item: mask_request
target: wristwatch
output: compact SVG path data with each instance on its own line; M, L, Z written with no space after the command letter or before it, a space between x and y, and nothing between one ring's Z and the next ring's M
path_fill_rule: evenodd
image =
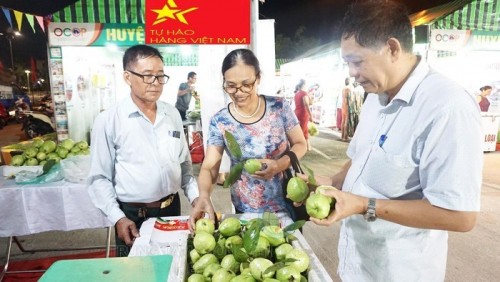
M377 219L376 212L376 199L372 198L369 198L368 203L368 207L366 212L364 215L364 219L368 222L372 222L376 220Z

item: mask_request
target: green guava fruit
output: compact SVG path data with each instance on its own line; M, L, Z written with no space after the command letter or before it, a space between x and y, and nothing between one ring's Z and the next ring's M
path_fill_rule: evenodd
M67 155L69 152L69 150L63 147L59 147L56 151L56 152L61 159L65 159Z
M74 144L74 147L78 147L80 150L84 150L88 148L89 147L87 142L83 140L81 141L80 141Z
M214 273L211 281L216 282L229 282L236 276L235 273L230 270L224 268L220 268Z
M195 228L195 232L196 234L200 232L205 232L210 234L214 234L215 228L215 226L211 219L206 218L202 218L197 221L196 220Z
M221 222L219 226L219 231L222 236L227 237L228 237L239 234L241 230L241 224L238 218L232 217L228 217Z
M327 217L330 213L332 198L326 196L318 193L311 193L311 195L307 198L306 205L306 213L312 217L319 219L323 219Z
M66 139L62 141L61 141L59 145L69 151L72 149L75 143L72 139Z
M226 239L225 243L225 247L226 249L231 251L233 247L234 246L238 245L242 245L243 244L243 240L241 236L237 235L235 235Z
M44 142L42 139L38 138L34 138L33 141L32 146L37 147L35 148L40 148L41 146Z
M286 254L290 252L293 248L293 246L287 243L285 243L275 248L274 253L275 251L275 256L278 261L282 261L285 260Z
M214 250L216 243L214 236L208 233L204 232L201 232L196 234L193 240L193 244L196 251L201 255L206 254Z
M310 260L308 254L303 251L299 249L293 249L286 255L286 259L295 259L295 261L291 262L286 262L285 264L294 268L300 273L305 271L309 266Z
M250 272L255 279L259 281L261 281L265 278L270 278L274 276L275 272L271 271L265 274L263 274L267 268L271 267L273 264L273 262L267 259L263 258L254 258L250 263Z
M31 146L33 147L30 147L24 150L24 153L25 157L29 159L30 158L35 158L38 152L38 148Z
M215 255L209 253L202 256L197 262L193 264L193 269L195 273L197 273L202 274L207 266L213 263L218 263L218 261Z
M217 263L212 263L205 268L203 272L203 276L204 276L206 281L211 281L214 273L219 269L222 267Z
M189 256L191 260L191 261L193 264L197 262L201 257L201 255L194 249L193 249L189 252Z
M36 158L40 161L47 159L47 154L44 152L39 152L36 154Z
M55 151L57 146L56 142L55 142L52 140L47 140L40 146L39 150L46 153L50 153Z
M256 159L247 159L244 164L244 168L249 174L253 174L257 171L261 170L262 166L262 164Z
M188 278L187 282L205 282L205 277L201 274L200 274L194 273L196 274L191 274Z
M29 166L37 166L38 164L38 160L35 158L29 158L25 161L24 165Z
M288 198L295 202L301 202L305 200L309 194L309 189L305 181L302 179L298 177L294 177L289 180L289 181L287 185L287 194Z
M227 254L222 260L220 264L223 268L230 270L235 273L236 273L239 271L240 267L240 262L236 261L236 260L233 254Z
M11 165L14 166L21 166L23 165L25 161L25 157L22 155L16 155L12 157L11 161Z
M260 237L261 236L268 240L271 246L276 247L284 243L285 243L285 239L283 230L280 227L276 226L267 226L263 227L260 233Z
M76 153L81 151L81 149L79 147L75 146L72 148L71 148L70 152L72 153Z
M249 253L249 255L255 258L259 257L261 258L265 258L269 257L270 253L270 244L268 240L261 236L259 236L258 240L257 245L254 250Z
M249 272L247 273L241 274L234 277L231 281L232 282L255 282L257 281Z
M300 282L301 278L301 274L298 270L291 266L286 266L284 267L279 269L276 273L276 277L279 281L294 282Z

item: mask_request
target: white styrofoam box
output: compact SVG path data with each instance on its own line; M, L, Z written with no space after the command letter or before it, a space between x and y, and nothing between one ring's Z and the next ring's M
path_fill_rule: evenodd
M128 256L143 256L169 254L174 257L168 281L185 281L188 270L188 250L187 243L189 231L184 230L180 233L176 232L175 240L169 239L168 238L171 231L161 231L154 227L157 219L151 218L143 223L140 230L140 237L135 240L131 250ZM298 239L292 242L293 248L301 249L309 255L310 261L310 268L308 274L308 281L313 282L326 282L333 281L313 251L303 235L297 229L293 234ZM246 214L223 214L222 220L228 217L236 217L242 220L249 220L255 218L262 217L262 214L244 213ZM280 221L279 223L283 228L292 223L291 219L286 214L282 213L277 215ZM163 220L187 220L189 216L180 216L178 217L164 217ZM183 236L176 236L180 234Z
M6 166L2 166L2 173L4 177L9 177L13 176L19 172L22 171L28 171L40 174L43 172L43 166L16 166L4 165Z

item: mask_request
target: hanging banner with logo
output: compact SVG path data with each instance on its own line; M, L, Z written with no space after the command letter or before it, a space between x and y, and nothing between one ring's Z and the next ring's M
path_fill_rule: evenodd
M145 36L146 44L250 44L250 0L209 0L146 0L146 31Z
M48 28L49 46L105 46L109 44L113 44L119 46L130 46L138 44L144 44L144 24L112 24L90 23L50 23Z
M431 32L430 45L430 49L434 50L457 51L465 46L470 36L470 30L458 30L436 29L432 29Z

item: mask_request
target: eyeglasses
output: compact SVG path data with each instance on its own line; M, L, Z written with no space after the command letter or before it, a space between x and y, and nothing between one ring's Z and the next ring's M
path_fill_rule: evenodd
M142 78L143 82L147 84L153 84L157 79L159 84L165 84L168 82L169 78L169 76L164 74L162 75L143 75L130 70L125 70L128 72L132 73L132 74Z
M234 85L226 85L226 82L223 83L223 87L224 91L228 94L235 94L239 90L244 93L249 93L253 88L256 82L257 78L256 78L253 83L247 84L242 84L241 86L237 87Z

